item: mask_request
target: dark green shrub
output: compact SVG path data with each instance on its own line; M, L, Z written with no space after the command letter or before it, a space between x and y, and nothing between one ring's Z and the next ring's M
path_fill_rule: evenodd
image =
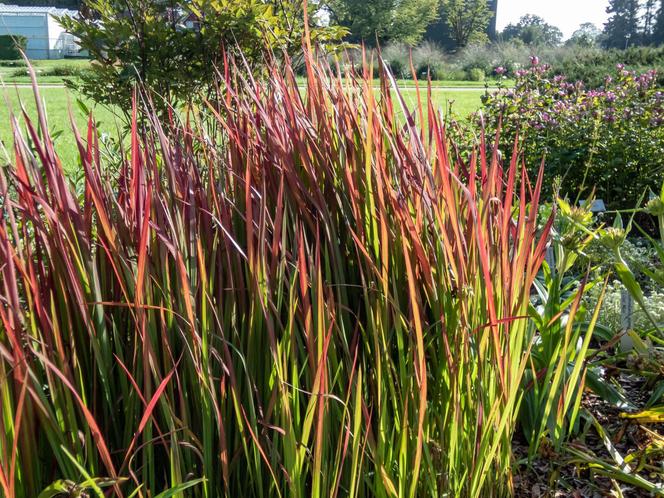
M5 60L14 60L21 59L21 50L24 50L27 45L27 38L19 35L0 35L0 59Z
M445 54L439 46L430 42L426 42L418 46L412 47L402 43L390 43L380 50L381 59L386 63L390 70L396 77L406 79L412 79L411 58L412 56L412 63L418 78L426 78L428 74L432 79L436 80L443 79L444 75L445 61Z
M43 76L66 77L79 77L86 69L72 65L63 64L61 65L57 65L50 68L41 73Z
M29 74L28 69L26 68L18 68L10 73L10 77L14 78L19 77L28 76Z
M467 79L470 81L484 81L486 75L485 74L484 70L480 68L471 68L467 73Z
M582 82L571 83L563 76L555 76L548 65L542 65L534 58L532 68L518 72L516 86L512 89L504 89L484 97L484 114L490 127L495 128L503 118L502 145L507 147L517 135L525 138L524 152L528 162L534 164L545 158L546 187L550 193L556 177L561 177L563 193L574 197L580 194L587 197L595 187L597 197L603 198L610 208L632 208L645 191L658 189L664 177L664 93L657 89L657 73L653 70L640 75L619 65L615 77L605 77L602 90L587 89Z
M467 78L467 73L463 70L452 67L443 73L443 79L453 81L465 81Z
M19 67L27 67L27 64L22 60L0 60L0 67L6 67L10 68Z
M65 77L78 78L89 73L90 69L73 65L62 64L46 68L42 71L38 66L35 70L38 76ZM17 66L17 69L11 72L11 77L19 77L28 76L28 72L27 67Z
M487 76L493 74L497 68L504 70L506 76L513 77L518 70L529 67L531 57L536 56L550 65L553 74L566 76L568 81L583 81L587 87L597 88L602 86L606 75L612 73L617 64L624 64L626 69L644 73L650 69L658 69L658 85L664 85L664 47L633 47L626 50L604 50L599 48L574 45L561 47L531 46L516 42L482 45L470 45L456 54L453 60L454 65L468 73L475 68L481 68Z
M626 50L579 49L570 51L569 56L558 57L551 64L554 74L564 74L569 81L582 80L587 86L595 88L602 86L606 75L612 72L617 64L625 65L625 69L640 72L645 72L651 69L658 69L657 80L659 85L664 84L664 46L660 47L632 47ZM543 60L550 62L548 57L544 56Z

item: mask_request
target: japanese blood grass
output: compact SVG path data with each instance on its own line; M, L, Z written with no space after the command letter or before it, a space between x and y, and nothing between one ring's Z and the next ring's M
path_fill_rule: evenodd
M382 497L501 496L511 494L511 447L534 328L527 318L531 287L541 265L551 222L536 230L541 176L532 187L516 156L505 166L482 145L466 163L457 157L425 89L413 114L391 90L389 77L382 75L382 90L375 90L366 67L364 79L344 78L307 58L306 96L302 96L291 67L273 69L265 81L244 80L243 73L229 62L216 100L205 110L190 113L183 122L161 121L145 106L135 105L129 150L118 171L110 167L100 150L94 120L77 140L86 183L78 199L54 151L43 112L36 123L23 116L30 137L24 137L14 118L15 162L1 171L0 266L0 384L1 388L0 485L4 496L33 498L54 481L89 488L100 497L99 482L114 496L154 496L166 489L188 489L186 496ZM404 126L397 113L429 120L426 132L410 117Z

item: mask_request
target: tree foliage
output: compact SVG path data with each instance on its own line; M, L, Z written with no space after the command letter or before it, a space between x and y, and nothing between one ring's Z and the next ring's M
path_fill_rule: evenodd
M278 53L284 51L292 53L300 49L304 27L303 4L298 0L88 0L77 18L64 17L60 20L67 30L78 38L81 47L89 52L94 62L91 71L85 73L76 87L97 102L123 104L126 109L136 84L140 83L167 102L187 101L210 86L214 74L221 65L224 53L240 52L250 65L261 61L266 46ZM312 39L323 44L339 38L343 34L338 28L324 28L311 24ZM310 19L315 19L317 6L309 7Z
M612 48L626 48L631 44L639 44L641 40L640 17L640 5L639 0L610 0L607 12L610 16L605 26L604 32L605 36L605 46Z
M22 56L21 51L26 49L27 43L27 39L25 36L15 35L0 35L0 60L14 60L21 59Z
M348 40L352 42L363 42L369 45L393 41L398 41L410 44L415 44L421 40L427 27L438 18L440 0L330 0L327 4L331 19L334 23L347 28L349 33Z
M566 46L574 46L586 48L591 48L597 46L602 35L601 31L597 26L592 23L582 23L579 27L566 42Z
M556 46L560 44L562 40L562 32L556 27L547 23L541 17L534 15L526 15L521 17L516 24L512 23L507 25L501 35L504 41L516 40L520 40L526 44L531 45L549 45Z
M661 0L645 0L642 9L642 35L646 44L652 42L653 34L656 21L657 5L661 3Z
M657 45L664 44L664 1L661 1L660 4L659 9L657 12L654 24L652 36L652 42Z
M487 29L492 17L492 12L486 0L442 0L442 12L446 23L450 31L450 36L454 40L456 47L463 47L472 42L480 42L487 41Z

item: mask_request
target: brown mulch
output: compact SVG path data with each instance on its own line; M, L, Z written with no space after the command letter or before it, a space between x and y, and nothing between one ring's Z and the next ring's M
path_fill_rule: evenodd
M623 458L636 454L642 457L641 461L659 469L657 472L642 470L637 474L650 482L664 487L664 424L642 424L620 417L622 410L586 391L582 404L584 412L580 419L581 429L577 439L571 442L570 446L600 459L612 465L617 465L587 414L591 414L601 425L614 447ZM582 463L571 463L571 455L558 454L544 442L537 459L529 465L525 463L514 470L514 496L539 498L552 497L581 497L586 498L615 497L636 498L658 496L636 486L601 476ZM606 371L622 388L624 394L635 407L643 407L651 395L645 378L635 373L630 373L622 364L620 369ZM515 435L514 444L515 462L527 462L528 446L520 433ZM661 452L646 456L642 452L656 439L662 442ZM638 469L638 459L630 465Z

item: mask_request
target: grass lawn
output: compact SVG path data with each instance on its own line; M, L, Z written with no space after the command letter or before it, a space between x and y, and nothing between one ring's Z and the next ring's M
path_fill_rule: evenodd
M63 78L71 77L71 73L89 66L89 60L71 59L59 60L36 60L31 62L38 76L41 87L42 98L45 102L51 130L61 132L57 138L56 147L66 168L73 171L77 164L77 155L68 112L70 104L78 126L85 126L86 118L76 103L76 94L58 86L63 85ZM12 88L12 84L29 85L30 81L26 67L21 65L23 61L0 61L0 80L6 84L0 104L0 139L6 148L12 145L12 136L9 118L9 108L5 101L5 96L15 111L20 98L31 116L36 116L34 99L31 88ZM451 102L453 111L459 118L464 118L481 107L481 98L486 86L495 87L497 81L482 82L460 81L434 81L432 93L435 103L446 112ZM102 106L96 106L95 117L100 123L100 130L111 131L117 129L112 113ZM414 106L416 98L413 80L399 79L398 84L408 106ZM511 81L505 80L502 85L510 85ZM426 95L425 87L421 87L422 95ZM52 89L47 85L56 85ZM89 107L93 104L86 102Z
M70 77L78 71L89 67L89 60L83 59L59 59L57 60L35 60L31 62L42 84L62 84L64 78ZM0 61L0 79L6 83L30 83L30 79L27 70L22 61Z
M480 81L469 81L447 80L433 80L431 85L435 88L479 88L483 89L487 87L492 88L500 86L514 86L514 80L505 79L500 81L491 79L492 80ZM399 79L397 82L401 88L411 87L415 86L413 80L407 79ZM426 86L426 80L424 81L420 81L420 86L422 87Z
M50 130L54 132L61 132L56 140L56 149L59 153L64 166L69 171L74 171L78 163L74 137L71 128L69 113L70 106L75 117L77 125L82 128L86 123L86 117L76 102L76 94L66 89L57 87L53 88L43 87L39 90L46 106ZM13 88L9 85L2 90L3 98L0 102L0 140L8 150L12 147L12 135L9 117L10 107L17 113L19 99L24 105L30 117L36 117L34 96L31 88ZM464 118L481 107L481 97L485 90L481 89L448 90L437 88L432 93L436 105L446 111L451 102L453 112L459 117ZM113 113L103 106L95 106L94 115L98 122L101 130L112 132L117 129ZM414 107L416 99L416 90L406 87L401 90L404 99L409 107ZM86 102L87 106L92 107L91 102Z
M63 78L72 77L68 73L87 68L90 63L88 59L61 59L57 60L35 60L31 62L37 73L42 84L62 84ZM499 85L508 86L513 86L514 81L506 79L500 81L493 79L484 81L433 80L432 85L437 88L476 88L495 87ZM17 65L23 61L0 61L0 78L6 83L30 83L26 67ZM397 79L400 88L407 88L414 87L414 82L410 79ZM426 81L422 80L419 84L426 85ZM298 81L303 82L303 78L298 76Z
M55 140L56 148L66 170L71 171L77 166L77 150L69 116L70 105L79 129L85 126L87 118L77 104L75 95L63 88L52 88L42 87L40 91L42 99L45 103L45 107L51 132L62 132ZM12 88L8 86L0 90L2 97L0 104L0 140L10 154L13 141L10 119L10 112L18 113L20 111L19 102L22 102L31 118L36 118L36 107L32 88ZM100 129L115 130L113 115L108 109L98 105L94 110L95 117L100 123ZM6 158L3 150L2 157L3 163Z
M459 118L465 118L476 111L481 107L481 98L485 91L484 89L479 89L449 90L441 88L436 88L432 90L432 98L436 106L443 109L446 114L451 103L452 112ZM417 93L415 89L407 88L403 88L401 92L407 105L413 109L417 99ZM421 90L422 99L426 98L426 91Z

